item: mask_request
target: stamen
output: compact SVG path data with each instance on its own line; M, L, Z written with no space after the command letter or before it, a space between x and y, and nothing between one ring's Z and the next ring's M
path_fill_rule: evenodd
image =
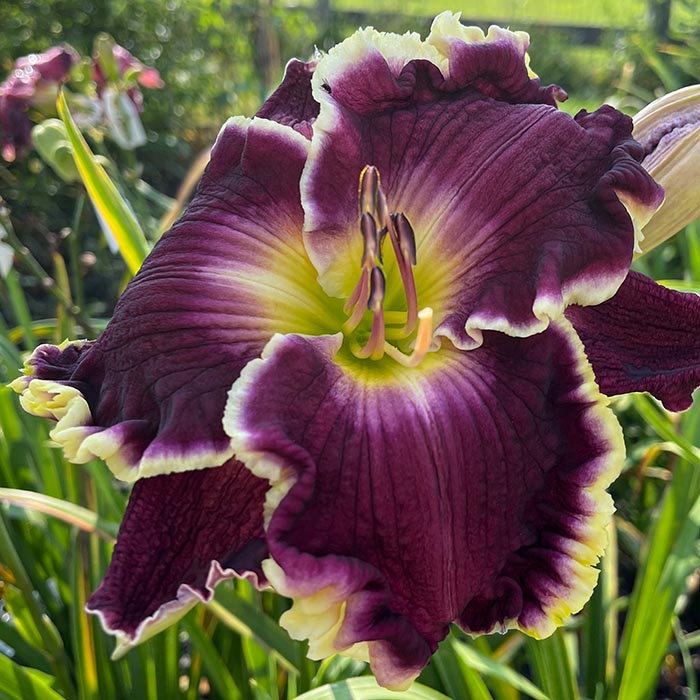
M407 313L406 322L402 331L404 337L410 335L415 328L418 312L418 305L416 288L411 264L415 264L416 256L415 236L411 224L403 213L391 214L390 237L397 261L403 285L407 303Z
M432 309L426 307L419 313L416 287L412 267L416 262L416 243L414 231L407 217L402 212L390 213L385 193L382 188L378 168L367 164L360 174L359 190L360 230L363 239L362 272L359 282L344 305L344 311L351 314L343 326L343 332L347 335L352 334L362 322L367 309L373 313L371 332L367 341L361 348L357 340L351 339L350 348L357 357L379 359L386 353L404 366L416 366L430 349L432 337ZM383 240L388 235L391 241L406 300L407 311L384 311L384 301L386 290L386 282L383 270ZM415 331L417 335L411 355L406 355L386 339L405 339ZM386 328L387 321L391 327Z
M398 235L399 242L402 253L405 259L415 266L417 262L415 234L413 229L407 217L400 211L395 217L395 224Z
M362 171L360 176L359 199L361 216L365 213L375 214L376 210L377 193L380 185L379 174L375 166L367 165Z
M418 325L416 341L411 355L406 355L389 343L385 342L384 347L384 352L397 362L407 367L415 367L421 362L429 350L432 342L432 329L433 312L432 308L427 307L418 312Z
M371 213L367 212L362 214L360 225L364 245L363 250L362 262L361 263L363 268L370 269L374 266L378 251L378 244L377 229L375 221Z
M348 314L356 307L360 307L362 315L364 313L369 295L369 271L366 267L363 271L359 281L355 288L343 307L344 313Z
M384 275L380 268L374 267L371 272L370 283L370 291L368 305L368 309L374 313L371 333L367 343L361 348L353 348L353 352L357 357L362 359L370 357L375 360L379 359L383 356L385 343L384 326L383 303L385 291L385 280Z
M368 302L368 309L376 313L382 310L384 297L385 295L386 283L384 275L382 271L379 267L375 267L371 270L370 285L370 294Z

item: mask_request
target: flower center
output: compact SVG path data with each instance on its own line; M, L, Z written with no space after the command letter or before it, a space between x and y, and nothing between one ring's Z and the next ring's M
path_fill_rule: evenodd
M387 355L404 366L413 367L420 363L431 347L433 310L428 306L419 311L413 267L416 263L416 243L413 228L403 212L390 212L377 168L367 164L360 175L359 194L359 228L363 240L362 271L359 281L343 308L348 317L343 326L343 332L350 340L350 349L356 357L377 360ZM384 269L383 243L389 237L400 276L407 308L403 311L385 310L386 280ZM365 343L360 343L361 325L367 311L372 313L371 329ZM397 342L412 340L412 351L407 355L389 340Z

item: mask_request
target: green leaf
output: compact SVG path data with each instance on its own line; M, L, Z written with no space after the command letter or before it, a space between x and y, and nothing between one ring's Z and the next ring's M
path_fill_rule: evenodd
M132 274L136 273L149 251L148 243L134 215L105 171L97 160L71 117L64 95L60 92L57 103L58 113L65 125L71 145L75 162L84 185L97 212L116 240L120 251Z
M463 697L465 687L469 693L469 700L494 700L479 673L466 663L457 654L453 645L449 643L443 643L434 655L431 663L435 668L445 689L452 697L457 698Z
M410 689L399 693L378 686L373 677L360 677L322 686L298 696L296 700L443 700L450 700L448 697L436 691L416 683L412 685Z
M212 686L217 692L219 696L228 700L237 700L241 699L241 693L232 676L211 640L199 624L195 622L193 616L189 615L182 620L181 624L187 632L193 647L201 657L206 674Z
M700 428L700 407L697 403L683 418L684 435L677 434L668 417L650 410L651 402L640 397L634 403L643 415L652 419L649 423L664 437L679 444L690 459L680 461L676 466L671 484L666 490L651 530L638 573L623 634L614 697L618 700L646 700L655 686L671 636L676 606L685 589L687 578L700 563L696 549L696 542L700 529L700 474L692 443L697 441Z
M552 700L576 700L579 696L568 652L565 643L563 630L558 630L551 637L541 640L528 640L528 647L533 663L536 677L540 685Z
M100 695L98 685L97 661L94 648L92 624L85 612L84 607L89 595L89 583L88 579L89 563L86 536L82 533L76 533L72 554L72 568L70 581L73 597L71 608L71 627L73 647L79 696L81 700L100 700Z
M0 654L0 700L64 700L62 696L52 689L53 677L39 671L21 666L2 654Z
M207 608L225 625L247 639L253 639L264 649L274 654L279 662L287 671L298 673L300 669L298 663L299 656L298 647L276 623L250 603L246 601L228 587L221 586L216 590L216 599L207 604Z
M87 532L94 532L110 540L115 539L118 531L118 524L106 521L88 509L70 502L30 491L7 488L0 488L0 500L19 507L37 511L56 518Z
M529 680L507 665L481 653L467 644L455 639L452 643L463 663L482 675L492 677L504 681L521 692L536 700L550 700L549 696L542 691ZM552 700L566 700L562 697L552 696Z

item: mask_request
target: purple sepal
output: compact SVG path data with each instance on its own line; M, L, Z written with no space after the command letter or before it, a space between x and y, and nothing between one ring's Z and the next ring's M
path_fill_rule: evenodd
M681 411L689 408L692 402L692 391L700 385L700 299L697 295L682 293L663 287L642 274L631 271L615 296L607 302L595 307L570 307L566 314L581 338L601 389L607 396L646 390L661 401L671 411Z

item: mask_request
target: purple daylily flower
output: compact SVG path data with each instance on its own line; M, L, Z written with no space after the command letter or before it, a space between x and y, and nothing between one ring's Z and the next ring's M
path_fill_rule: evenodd
M571 118L555 108L564 91L544 86L527 70L527 35L492 27L487 36L448 12L436 18L428 40L361 30L313 64L290 62L283 82L254 119L231 118L221 131L196 197L180 221L163 237L122 296L110 325L98 341L39 347L14 385L28 411L58 420L51 437L75 463L103 458L118 477L135 482L109 570L87 606L119 640L118 654L165 627L226 578L246 576L295 600L281 622L295 638L308 638L313 659L340 652L366 659L382 685L404 689L423 668L453 621L474 634L516 628L541 638L584 605L594 586L613 502L604 490L620 471L624 455L621 430L593 376L606 394L647 389L673 409L686 408L700 376L699 301L629 272L638 230L662 200L662 190L638 163L644 152L631 137L631 120L608 106Z
M14 161L31 143L31 132L32 124L27 114L29 106L43 102L55 100L57 85L67 78L73 65L78 61L78 54L69 46L56 46L41 54L33 54L18 59L12 72L0 87L0 135L2 155L6 161Z
M137 82L142 86L148 89L161 89L165 85L161 78L158 69L145 65L121 45L112 44L112 54L120 78L126 75L129 71L135 72ZM99 58L94 58L93 63L93 78L97 86L98 95L102 95L103 91L108 87L109 81L100 63ZM126 90L127 95L139 112L143 112L143 96L137 85L133 85Z

